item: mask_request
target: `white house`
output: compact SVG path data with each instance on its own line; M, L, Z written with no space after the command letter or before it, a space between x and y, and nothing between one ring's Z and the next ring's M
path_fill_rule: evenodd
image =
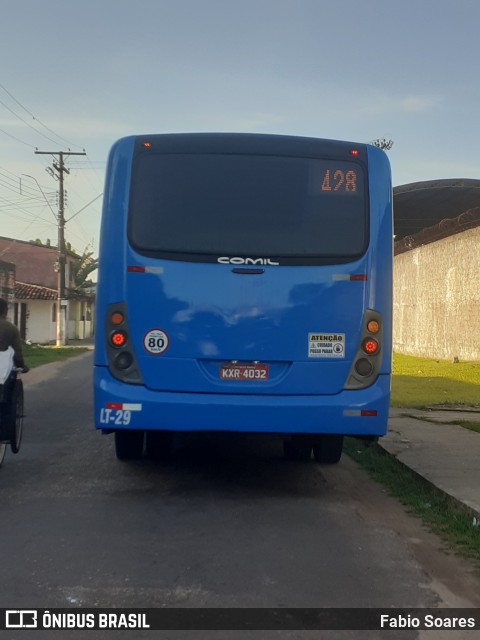
M14 266L14 287L12 291L12 281L11 268L7 288L9 292L10 316L12 320L19 328L23 339L36 343L45 344L56 342L57 296L58 277L56 268L57 260L57 248L8 238L0 237L0 259ZM67 250L65 276L67 340L90 338L93 334L94 295L84 294L75 291L73 265L77 254Z

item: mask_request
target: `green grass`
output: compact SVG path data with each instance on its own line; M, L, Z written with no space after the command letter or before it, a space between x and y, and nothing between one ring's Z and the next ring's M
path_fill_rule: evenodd
M411 513L420 518L429 529L441 537L450 549L466 557L471 558L480 566L480 526L473 526L473 513L465 506L446 495L405 466L378 445L367 447L354 438L345 438L345 452L369 473L371 477L386 487L391 495L395 496ZM480 363L470 362L454 363L447 361L419 358L394 353L391 406L417 408L440 405L461 405L480 406ZM480 433L480 423L464 421L454 423Z
M385 486L391 495L395 496L414 515L422 519L423 523L432 531L444 540L450 549L464 556L472 559L480 565L480 526L473 526L473 514L465 507L447 496L425 481L377 445L367 447L362 443L352 438L345 438L344 451L367 471L371 477Z
M447 361L420 358L398 354L394 354L393 362L392 393L391 401L392 406L403 407L421 407L446 404L455 405L480 405L480 363L474 362L466 362L454 363Z
M50 346L32 345L24 344L22 348L24 356L25 363L31 368L52 362L64 360L77 355L88 350L87 348L81 347L60 347Z
M467 429L480 433L480 423L478 422L461 421L457 421L453 423L450 424L455 424Z

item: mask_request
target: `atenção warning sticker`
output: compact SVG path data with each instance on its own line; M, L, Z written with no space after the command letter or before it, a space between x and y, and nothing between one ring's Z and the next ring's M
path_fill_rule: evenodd
M322 333L308 333L308 358L345 358L345 334L335 333Z

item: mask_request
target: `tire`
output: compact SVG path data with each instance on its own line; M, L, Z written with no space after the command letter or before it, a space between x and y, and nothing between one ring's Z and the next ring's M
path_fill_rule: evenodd
M355 436L355 438L362 442L365 447L369 447L378 444L379 438L379 436Z
M298 435L293 435L291 440L284 440L283 445L284 456L286 460L297 461L308 461L311 459L312 447L312 439L310 436Z
M343 448L343 435L333 434L324 434L326 435L321 435L316 438L313 445L313 453L316 461L321 464L334 464L338 463L341 457Z
M140 430L119 430L115 432L115 447L116 455L119 460L132 460L140 458L142 456L145 436L145 432Z
M168 431L156 430L150 431L146 431L146 455L153 460L167 460L171 454L173 439L173 432Z
M2 423L2 431L5 437L5 441L9 441L11 450L15 454L19 452L23 434L23 402L24 398L23 391L23 385L21 380L14 380L11 389L9 401L1 404L1 414L0 419Z

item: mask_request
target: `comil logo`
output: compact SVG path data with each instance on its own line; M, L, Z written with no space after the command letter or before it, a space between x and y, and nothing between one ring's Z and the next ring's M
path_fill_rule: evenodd
M37 610L5 610L5 627L8 629L22 629L37 628Z
M278 266L280 263L276 262L269 258L253 258L231 257L220 257L217 261L223 264L246 265L265 265Z

